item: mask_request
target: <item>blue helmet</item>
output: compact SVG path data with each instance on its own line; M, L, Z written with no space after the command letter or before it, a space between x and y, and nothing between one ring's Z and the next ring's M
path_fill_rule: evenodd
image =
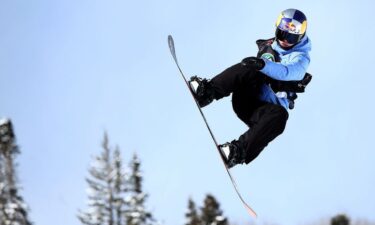
M300 11L296 9L287 9L283 11L282 11L279 16L276 22L276 34L275 32L276 39L283 41L286 41L291 44L297 44L304 36L306 32L307 26L307 19L303 12Z

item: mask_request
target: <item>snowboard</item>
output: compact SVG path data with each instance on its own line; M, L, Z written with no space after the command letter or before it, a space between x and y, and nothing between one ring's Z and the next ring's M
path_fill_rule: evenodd
M191 95L195 101L197 107L203 119L206 126L218 152L223 163L227 173L234 188L240 200L246 209L249 214L253 217L256 218L257 216L256 212L246 203L241 194L235 180L228 167L226 163L226 158L224 153L220 148L218 143L213 133L203 112L194 96L193 92L190 87L190 85L181 68L179 65L176 54L173 37L170 34L168 37L168 43L170 51L170 52L179 71Z

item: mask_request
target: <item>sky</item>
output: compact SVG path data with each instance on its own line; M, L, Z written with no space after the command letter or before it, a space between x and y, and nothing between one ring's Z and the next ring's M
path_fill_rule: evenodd
M201 205L205 194L213 194L220 203L225 216L239 224L271 222L282 225L295 225L306 224L341 213L346 213L353 219L364 218L375 222L375 154L373 144L374 112L373 85L374 81L372 55L375 50L372 40L375 35L373 16L374 3L369 0L317 1L302 1L288 0L271 2L238 0L228 1L188 1L66 0L0 1L0 117L7 117L12 120L22 154L18 155L18 176L22 195L31 208L30 218L37 225L78 225L77 211L86 207L85 179L92 157L100 153L103 133L108 132L111 145L120 147L125 162L137 151L141 161L144 174L144 189L149 195L147 205L157 219L168 225L183 224L188 198ZM286 8L297 8L303 11L308 19L307 33L312 42L311 61L308 71L314 76L306 92L297 99L295 108L290 113L286 130L262 152L250 165L234 167L233 173L245 199L260 216L255 220L248 215L235 193L207 130L175 66L167 45L167 35L173 35L180 66L187 76L198 75L209 79L245 57L257 55L255 40L273 37L275 29L274 24L279 13ZM235 139L248 128L232 112L230 97L210 104L204 111L220 144Z

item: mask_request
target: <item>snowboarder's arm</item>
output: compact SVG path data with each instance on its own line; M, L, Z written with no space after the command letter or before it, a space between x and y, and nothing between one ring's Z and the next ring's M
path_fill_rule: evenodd
M307 56L301 54L297 56L291 61L288 64L284 65L280 63L276 63L268 60L264 60L265 64L264 68L260 70L261 72L274 79L278 80L287 81L298 80L302 80L307 70L310 60Z

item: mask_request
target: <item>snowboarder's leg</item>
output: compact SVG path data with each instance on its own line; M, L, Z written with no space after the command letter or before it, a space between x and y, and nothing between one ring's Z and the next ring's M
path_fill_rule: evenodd
M255 86L259 86L259 82L263 79L264 81L264 75L259 72L255 70L250 69L241 65L241 62L228 68L219 74L212 78L210 82L212 86L215 91L215 99L219 99L223 97L229 96L233 92L242 88L246 88L248 90L253 91L255 90Z
M258 96L260 85L254 87L250 89L245 87L242 87L234 91L232 95L232 100L233 108L238 117L245 123L250 127L252 124L251 120L252 116L258 109L267 104L268 103L258 100ZM219 146L224 153L225 153L227 166L230 168L238 164L246 163L246 148L247 146L245 138L240 138L238 141L234 140ZM244 134L246 134L251 131L249 131ZM245 136L243 134L241 137Z
M247 68L243 66L239 63L232 66L228 68L210 80L200 78L196 76L191 77L190 82L190 87L194 93L194 97L198 100L200 107L203 107L209 104L215 99L217 100L222 98L228 96L235 91L241 88L245 88L246 89L254 92L255 88L254 87L260 85L258 84L264 80L264 75L254 70Z
M249 163L256 158L265 147L274 139L284 131L288 117L288 112L283 106L267 103L262 106L256 109L252 114L248 122L250 129L238 138L238 144L243 147L245 159L245 163Z
M259 100L259 94L261 90L263 84L261 78L265 76L259 75L258 78L260 79L253 79L253 82L246 85L241 86L234 91L232 95L232 103L233 109L237 116L246 124L250 127L250 119L255 110L267 103Z

